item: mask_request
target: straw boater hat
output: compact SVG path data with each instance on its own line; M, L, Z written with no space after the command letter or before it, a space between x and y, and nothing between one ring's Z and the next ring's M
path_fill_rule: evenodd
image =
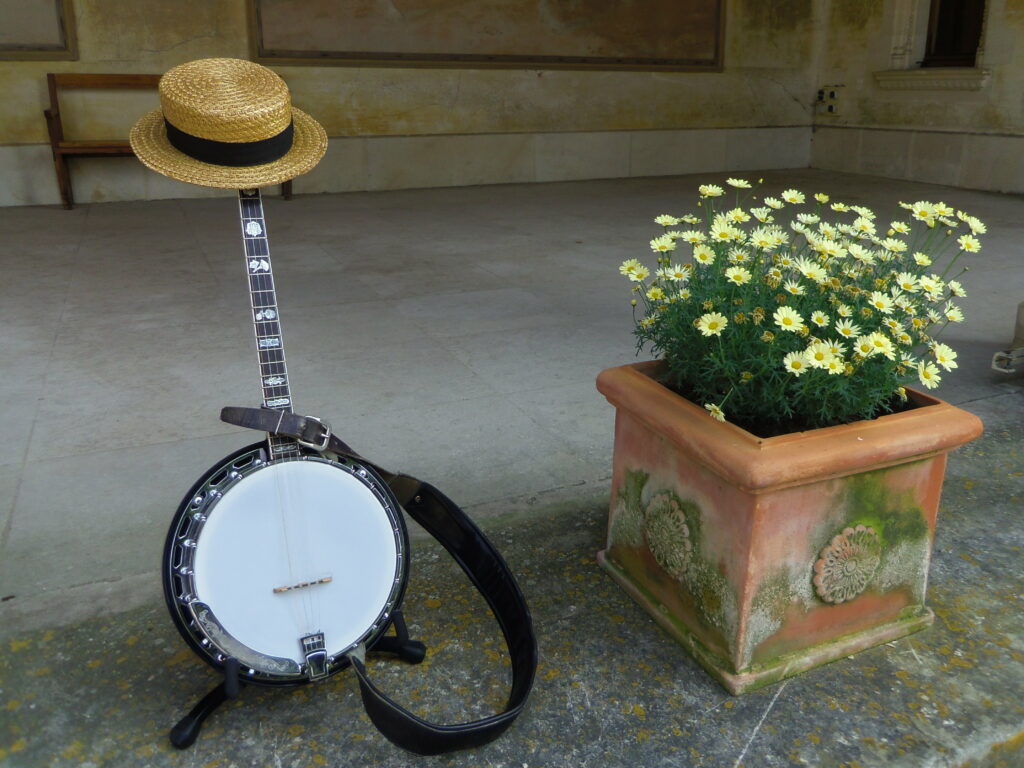
M238 59L212 58L187 62L169 70L159 81L160 108L148 113L135 124L129 136L133 151L147 167L171 178L203 186L236 189L273 185L287 181L313 168L326 151L327 137L321 125L307 114L292 107L287 86L277 74L258 64Z

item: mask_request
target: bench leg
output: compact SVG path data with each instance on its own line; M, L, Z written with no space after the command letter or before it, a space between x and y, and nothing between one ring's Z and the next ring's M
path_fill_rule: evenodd
M54 151L53 155L58 185L63 207L68 210L72 209L74 204L73 195L67 161L63 154Z
M290 200L292 196L292 180L289 180L282 183L281 190L282 196L284 200Z

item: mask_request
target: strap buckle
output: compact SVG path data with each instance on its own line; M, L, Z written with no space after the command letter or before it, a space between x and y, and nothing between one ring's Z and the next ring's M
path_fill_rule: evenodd
M324 420L313 416L304 416L307 423L311 421L320 425L323 429L323 434L320 442L316 443L302 439L301 437L296 437L296 442L301 446L322 452L327 449L332 433L330 424Z

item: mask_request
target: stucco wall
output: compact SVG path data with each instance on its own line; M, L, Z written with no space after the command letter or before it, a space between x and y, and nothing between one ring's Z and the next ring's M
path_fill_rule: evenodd
M295 181L296 192L677 173L710 168L775 167L807 164L811 110L814 13L811 0L793 0L768 5L754 0L728 2L724 72L706 73L567 70L274 66L290 85L294 103L317 117L333 139L321 173ZM75 0L80 60L69 62L0 62L0 172L8 182L0 185L0 204L53 203L58 200L42 112L46 105L45 72L161 72L183 61L210 56L250 57L245 4L242 0L168 3L157 0ZM83 201L207 194L201 190L151 179L130 159L72 160L76 200ZM94 138L125 135L135 118L156 103L153 93L91 93L70 93L64 107L69 137Z
M823 51L819 72L819 85L841 85L835 114L816 109L812 166L1001 191L1024 192L1024 19L1024 0L988 0L979 60L974 70L921 69L916 65L922 55L928 0L867 0L853 4L833 0L822 22Z
M314 172L295 181L296 193L612 177L809 166L985 188L1024 192L1024 38L1024 0L989 0L981 67L989 73L975 90L936 86L934 77L893 88L874 73L915 66L912 52L899 53L909 33L924 24L929 0L728 0L724 70L717 73L512 69L274 66L292 88L294 102L320 119L332 138L326 158ZM0 61L0 205L59 202L42 112L46 105L46 71L160 73L181 62L209 56L250 57L245 1L237 0L168 3L157 0L75 0L80 60L68 62ZM130 158L72 160L76 200L91 201L223 194L159 178ZM134 119L157 104L155 92L69 93L63 103L69 138L125 136ZM813 104L819 86L841 84L835 114Z

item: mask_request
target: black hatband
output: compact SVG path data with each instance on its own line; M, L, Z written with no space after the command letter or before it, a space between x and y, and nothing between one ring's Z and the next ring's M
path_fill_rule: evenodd
M294 131L293 121L280 133L267 139L251 142L224 142L202 138L187 133L177 128L165 119L167 137L171 145L185 154L200 161L216 165L237 167L259 165L272 162L284 156L292 147Z

